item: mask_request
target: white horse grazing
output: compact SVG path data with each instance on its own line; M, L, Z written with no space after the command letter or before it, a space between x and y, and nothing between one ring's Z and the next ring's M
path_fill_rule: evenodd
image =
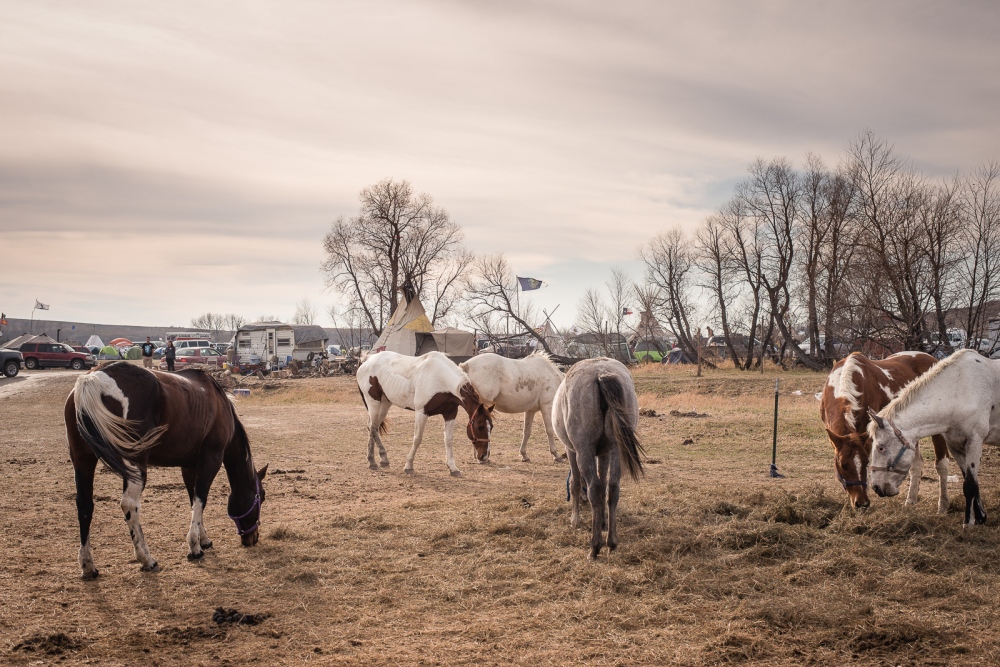
M960 350L934 366L907 386L899 396L877 414L872 412L868 432L873 442L871 460L872 488L880 496L898 495L900 483L919 453L915 445L919 439L934 434L943 434L947 447L963 474L966 505L964 525L984 524L987 516L980 497L978 477L983 443L1000 446L1000 361L990 361L973 350Z
M523 432L520 453L522 461L528 462L527 447L535 414L540 411L554 461L559 461L566 456L558 452L551 419L552 405L556 392L563 380L563 375L545 354L537 353L519 360L508 359L493 353L479 354L459 366L467 373L483 401L503 413L515 414L524 412Z
M389 465L387 453L379 435L384 429L384 421L390 407L394 405L416 412L413 443L404 468L405 472L412 473L414 458L421 441L428 416L441 415L445 421L445 461L453 476L460 476L461 472L455 465L452 449L452 437L455 420L460 406L470 415L466 433L473 444L476 456L481 461L485 461L489 455L492 410L485 407L469 377L441 352L433 352L417 357L404 356L390 351L384 351L369 356L358 369L356 375L361 395L369 413L369 426L368 459L370 468L377 469L374 457L374 443L378 445L382 468Z

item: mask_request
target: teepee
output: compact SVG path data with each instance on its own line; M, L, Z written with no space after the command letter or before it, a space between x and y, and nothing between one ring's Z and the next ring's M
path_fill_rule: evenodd
M452 357L471 357L475 352L475 334L450 327L438 330L434 329L419 298L408 284L403 289L403 297L372 349L372 352L391 351L410 356L418 356L431 351L440 351Z

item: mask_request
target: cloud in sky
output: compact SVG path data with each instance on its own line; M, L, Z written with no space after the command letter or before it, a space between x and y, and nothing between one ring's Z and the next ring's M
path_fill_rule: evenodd
M182 324L203 311L290 315L303 296L324 307L336 297L323 289L321 238L336 217L356 214L358 191L387 176L406 179L449 211L476 252L506 251L517 273L546 279L552 287L532 295L567 325L585 288L602 285L611 265L627 266L640 277L634 254L641 241L674 225L691 227L726 200L754 157L784 155L800 163L809 150L836 164L846 141L870 127L931 176L948 175L1000 156L998 9L986 2L711 3L433 2L155 3L151 2L23 3L0 0L0 247L4 247L0 303L7 314L27 316L36 297L53 304L53 318L143 324Z

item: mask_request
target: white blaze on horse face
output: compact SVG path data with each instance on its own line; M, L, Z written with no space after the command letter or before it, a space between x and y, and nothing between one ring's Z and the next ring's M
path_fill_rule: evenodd
M855 454L854 458L854 462L856 473L859 479L863 479L863 467L861 459L859 454Z

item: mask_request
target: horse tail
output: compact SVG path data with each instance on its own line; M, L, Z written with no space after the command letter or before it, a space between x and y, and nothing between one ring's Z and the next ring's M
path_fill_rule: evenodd
M382 423L379 426L378 430L380 435L385 435L388 431L388 419L383 419ZM362 401L364 406L368 409L367 399L366 399L363 391L360 386L358 386Z
M156 426L139 435L141 421L127 419L128 400L113 378L102 370L78 377L73 391L75 406L77 428L81 436L95 454L124 479L141 483L141 475L136 467L127 465L125 461L134 461L144 452L157 444L162 434L167 430L167 426ZM103 400L104 395L122 404L124 416L120 417L109 410Z
M610 422L610 433L606 434L612 438L617 445L622 459L629 474L636 482L644 472L640 456L645 454L645 450L639 441L632 426L628 406L625 401L625 390L619 377L611 374L601 374L598 378L598 384L603 403L607 405L605 430L608 431L608 422Z

